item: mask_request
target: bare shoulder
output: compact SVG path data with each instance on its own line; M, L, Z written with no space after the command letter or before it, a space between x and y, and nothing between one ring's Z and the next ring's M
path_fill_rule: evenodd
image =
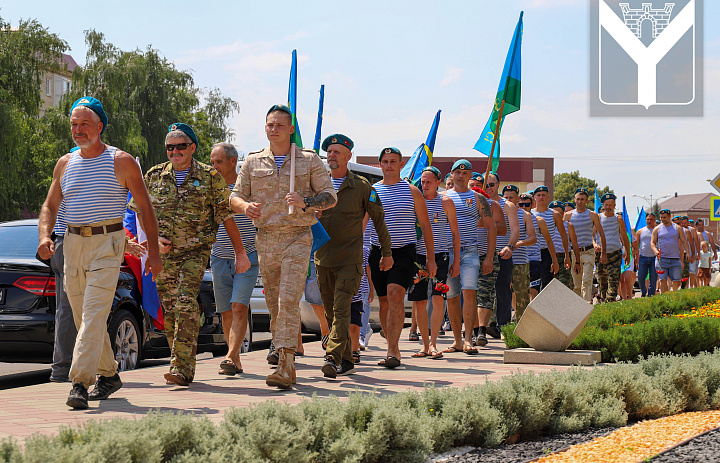
M416 201L421 200L423 201L421 202L425 202L423 195L419 188L411 184L410 183L409 186L411 193L413 197Z

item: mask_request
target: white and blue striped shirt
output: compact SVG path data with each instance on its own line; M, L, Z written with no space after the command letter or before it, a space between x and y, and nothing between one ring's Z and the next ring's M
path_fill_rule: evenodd
M278 170L280 169L287 155L283 155L285 156L274 156L274 159Z
M555 235L556 226L554 220L554 210L549 208L543 212L538 212L533 208L532 213L536 216L542 217L545 221L548 229L549 234L551 238ZM537 239L540 249L547 249L548 247L544 237L541 233L538 233Z
M181 171L174 170L174 172L176 180L176 184L179 188L182 185L188 174L190 169L190 166L186 169Z
M369 285L366 272L366 268L368 264L370 249L371 248L363 246L363 274L358 292L353 298L350 302L357 302L362 300L362 294L369 293Z
M531 262L541 261L541 257L540 248L539 244L536 241L536 243L528 247L528 260ZM533 221L533 225L535 229L537 238L539 241L541 234L537 222L536 216L532 212L531 215Z
M256 250L255 241L256 229L252 221L244 214L235 214L233 218L240 232L244 248L247 256ZM220 223L216 236L217 240L212 246L211 255L226 259L235 259L234 248L223 223ZM227 186L231 191L234 187L234 183Z
M475 199L475 192L471 190L461 193L452 190L448 190L447 194L453 201L455 205L460 239L460 243L461 247L468 247L477 246L478 234L478 224L480 219L480 215L478 209Z
M555 249L556 253L563 253L566 251L562 241L560 230L556 228L555 233L553 237L553 242ZM568 234L567 229L567 222L563 221L565 229L566 235ZM570 243L568 240L568 246Z
M415 206L409 182L402 180L392 185L386 185L379 182L374 185L376 191L381 201L385 214L385 218L388 231L391 237L391 248L396 249L409 244L417 243ZM380 242L375 232L373 235L372 245L376 246L380 246Z
M63 199L59 208L55 226L53 232L58 236L64 236L67 227L66 218L65 220L66 211L65 200Z
M334 188L336 192L337 192L342 184L346 178L347 177L337 178L331 177L331 181Z
M483 228L477 228L477 233L476 233L478 241L477 246L478 244L478 254L481 256L487 255L488 251L488 245L487 238L488 236L487 229ZM493 200L487 199L491 209L492 207Z
M578 245L581 248L592 246L593 242L592 235L593 225L589 209L587 209L581 213L576 210L572 211L570 221L574 227Z
M105 151L95 158L83 158L79 151L73 152L60 182L66 208L65 218L68 224L79 225L85 225L113 219L122 219L126 211L128 189L120 185L116 179L114 162L117 148L107 145Z
M426 199L426 203L434 242L434 253L448 252L448 243L447 234L449 231L448 219L442 205L443 196L438 194L435 198L430 200ZM417 247L417 254L426 255L427 253L423 236L418 240Z
M529 263L528 254L528 246L521 246L514 249L512 254L513 264L525 264ZM528 239L527 229L524 218L524 210L518 207L517 211L519 223L520 230L519 237L519 241L523 241Z

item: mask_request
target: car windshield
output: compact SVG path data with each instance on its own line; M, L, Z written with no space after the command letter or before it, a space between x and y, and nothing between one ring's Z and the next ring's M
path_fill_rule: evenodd
M31 259L35 257L39 243L37 228L36 226L2 226L0 229L0 257L25 258Z

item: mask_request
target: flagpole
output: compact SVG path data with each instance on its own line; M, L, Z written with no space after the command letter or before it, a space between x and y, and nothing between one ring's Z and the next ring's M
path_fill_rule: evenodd
M490 156L488 158L488 162L485 174L483 178L483 190L486 190L487 180L488 176L490 172L492 161L495 155L494 150L502 123L502 117L505 101L503 98L500 106L499 113L497 121L496 128L490 152Z
M289 189L291 193L295 191L295 174L296 168L295 159L294 152L295 154L296 144L294 143L291 144L290 157L291 155L290 180ZM289 209L289 214L294 214L294 206L290 204Z

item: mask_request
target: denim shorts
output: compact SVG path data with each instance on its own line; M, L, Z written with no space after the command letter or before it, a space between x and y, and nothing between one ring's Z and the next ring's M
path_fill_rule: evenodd
M317 280L315 265L313 261L310 261L309 275L306 279L305 284L304 297L307 302L313 305L323 305L320 289Z
M683 264L679 258L667 258L659 257L659 266L657 269L657 275L659 280L669 279L672 281L681 281L681 276L682 268Z
M257 252L254 251L247 256L252 266L246 272L239 274L235 274L234 259L229 259L213 256L210 259L213 282L213 287L217 314L231 310L231 303L238 303L248 306L259 274L259 269Z
M478 253L477 246L468 246L466 247L461 247L460 254L460 274L452 278L448 279L449 290L447 294L447 298L452 298L461 294L461 290L478 290L478 280L481 264ZM450 253L450 266L453 262L453 253Z
M692 274L697 274L699 265L699 260L698 262L697 260L692 263L689 264L689 272Z

